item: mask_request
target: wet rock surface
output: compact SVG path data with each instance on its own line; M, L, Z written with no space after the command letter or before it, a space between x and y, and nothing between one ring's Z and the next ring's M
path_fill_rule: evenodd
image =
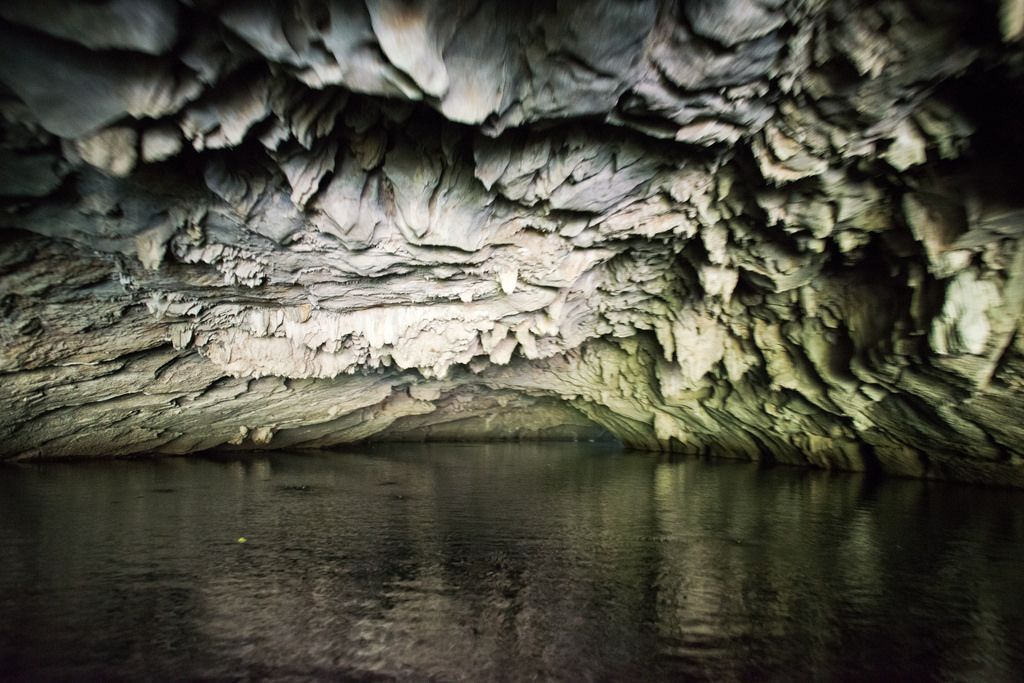
M1015 186L1023 146L1015 113L1024 83L1016 3L782 0L545 3L313 2L271 4L142 2L70 3L53 0L0 8L0 216L1 454L13 458L328 446L375 438L427 439L594 438L609 434L631 446L1024 486L1024 343L1018 333L1024 299L1024 207Z

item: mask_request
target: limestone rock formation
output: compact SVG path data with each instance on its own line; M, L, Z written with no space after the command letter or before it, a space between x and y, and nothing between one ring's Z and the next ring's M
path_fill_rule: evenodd
M268 3L200 0L14 1L0 6L0 338L0 455L7 458L191 452L214 448L322 447L375 438L421 439L596 438L609 433L629 446L1024 486L1024 200L1018 191L1024 146L1017 117L1024 87L1020 4L950 0L588 0L577 2L333 0Z

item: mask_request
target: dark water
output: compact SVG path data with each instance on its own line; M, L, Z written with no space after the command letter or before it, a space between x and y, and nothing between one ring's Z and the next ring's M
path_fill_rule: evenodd
M182 459L0 468L0 673L17 678L320 678L505 679L770 678L867 679L875 676L986 680L1024 677L1024 493L899 480L875 482L856 476L619 452L593 446L392 447L363 454L285 455L225 460Z

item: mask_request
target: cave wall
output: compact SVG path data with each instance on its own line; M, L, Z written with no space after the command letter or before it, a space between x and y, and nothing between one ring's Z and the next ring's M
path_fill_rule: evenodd
M1024 486L1024 341L1018 333L1024 301L1024 200L1017 191L1022 143L1014 113L1021 103L1021 3L907 0L729 0L546 2L226 2L18 0L0 6L0 373L0 458L192 452L212 448L322 447L371 439L618 438L629 446Z

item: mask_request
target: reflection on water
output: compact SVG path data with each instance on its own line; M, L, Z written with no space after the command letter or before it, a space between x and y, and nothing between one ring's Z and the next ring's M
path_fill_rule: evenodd
M393 446L356 454L284 454L225 460L187 459L0 468L0 673L24 677L269 677L552 678L786 677L867 678L876 674L1007 679L1024 674L1024 493L910 481L872 482L857 476L620 452L593 446Z

